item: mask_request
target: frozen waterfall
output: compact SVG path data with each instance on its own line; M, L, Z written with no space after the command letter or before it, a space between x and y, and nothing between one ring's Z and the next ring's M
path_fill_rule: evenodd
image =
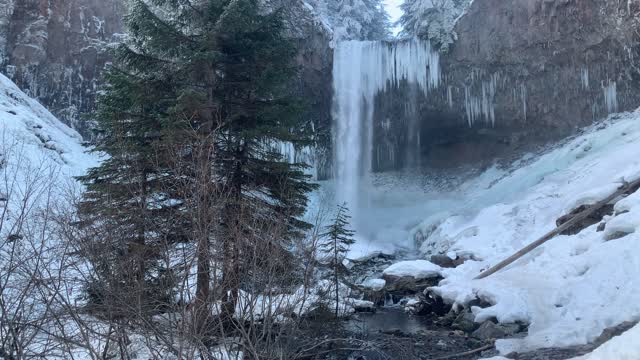
M428 41L414 39L400 42L372 42L350 41L339 43L334 52L333 84L334 88L334 170L336 181L336 199L338 203L346 202L350 208L356 224L358 208L367 206L368 198L360 194L366 194L370 181L372 165L374 98L379 92L399 85L401 81L417 84L425 93L439 85L440 79L439 54Z

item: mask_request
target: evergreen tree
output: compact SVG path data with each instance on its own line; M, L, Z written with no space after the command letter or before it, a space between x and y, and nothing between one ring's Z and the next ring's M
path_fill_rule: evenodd
M96 150L108 154L109 159L80 179L87 185L87 193L80 207L81 225L109 229L110 236L105 239L110 264L126 264L136 259L134 271L137 287L147 287L153 273L170 273L170 269L151 272L149 266L160 266L155 258L162 248L180 242L195 243L198 250L196 304L208 312L212 300L211 260L215 253L223 265L222 293L226 319L232 318L243 276L258 253L286 252L288 241L302 234L309 226L298 219L306 207L307 195L313 188L304 172L306 164L290 164L272 148L279 142L307 145L310 135L301 130L301 103L291 96L288 87L297 69L294 64L295 48L285 36L281 12L260 8L256 0L132 0L127 20L130 41L118 49L115 64L108 77L109 84L100 100L98 142ZM116 278L127 278L125 271ZM104 271L113 275L113 268Z
M355 232L349 229L349 222L350 218L346 204L338 206L338 210L330 226L328 226L324 235L325 241L320 245L320 250L331 259L330 263L333 279L333 283L335 290L335 313L336 319L339 315L339 290L340 280L344 275L344 268L343 263L350 246L355 242L353 236Z
M346 40L383 40L390 37L390 28L391 26L389 16L385 9L382 0L311 0L310 2L319 16L327 21L333 30L333 41L336 42Z
M163 172L154 159L154 150L161 126L157 119L166 90L164 82L152 76L128 73L114 67L107 75L108 86L100 99L97 115L98 123L98 140L94 151L109 155L100 165L88 171L87 175L79 178L86 186L83 202L79 205L80 225L97 233L97 244L93 244L96 260L101 265L98 271L102 279L94 279L101 284L90 290L93 303L106 306L105 300L118 295L124 304L133 301L140 308L152 289L145 287L145 276L160 265L157 261L157 248L166 240L160 235L167 235L165 220L171 217L176 208L164 206L152 206L152 202L160 202Z
M438 47L443 51L449 50L448 48L457 38L454 28L457 20L470 3L470 0L405 0L401 7L404 13L398 22L404 27L401 35L412 37L419 37L431 40L432 44Z
M306 207L307 195L313 188L304 172L305 164L290 164L272 147L275 142L291 142L300 145L307 145L309 138L293 131L300 123L301 103L289 95L287 86L297 70L294 65L295 47L283 36L284 28L280 12L261 16L255 0L240 0L231 2L219 24L220 33L217 38L224 75L220 80L216 98L220 99L221 133L216 139L216 182L223 188L226 195L223 205L221 235L224 252L223 286L228 289L225 310L230 315L236 304L241 280L251 273L262 269L245 265L258 261L267 253L277 257L290 245L289 241L302 235L311 225L299 220Z

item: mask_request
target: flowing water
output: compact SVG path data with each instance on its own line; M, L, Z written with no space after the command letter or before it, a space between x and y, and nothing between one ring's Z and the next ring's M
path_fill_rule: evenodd
M397 86L403 81L416 85L425 93L439 85L440 81L439 54L429 42L414 39L400 42L376 42L350 41L339 43L334 51L334 68L333 73L334 95L334 168L336 184L336 203L346 203L351 209L354 226L360 229L365 221L360 215L359 209L370 207L370 199L367 195L371 184L371 180L374 127L373 121L375 96L381 92Z

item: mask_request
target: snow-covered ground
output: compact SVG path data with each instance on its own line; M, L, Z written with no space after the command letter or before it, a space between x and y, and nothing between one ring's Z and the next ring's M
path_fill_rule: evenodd
M434 253L456 255L470 259L456 269L441 269L441 275L445 278L434 290L448 301L463 305L478 297L493 305L487 308L472 308L478 322L493 318L504 323L520 321L530 324L527 337L523 339L498 340L496 346L503 353L591 343L605 329L627 321L640 320L640 232L640 192L630 196L615 205L616 215L605 218L606 230L598 233L596 224L572 236L558 236L505 269L483 280L471 280L482 271L501 261L556 227L556 220L577 206L596 202L608 196L625 182L636 180L640 175L640 111L611 116L608 120L587 128L579 135L558 145L541 155L525 157L508 170L493 168L465 183L454 192L441 194L440 199L432 194L405 201L403 208L419 211L424 220L420 225L412 227L406 239L399 238L415 218L413 213L408 220L403 211L395 212L396 203L387 209L387 223L399 222L396 237L387 239L405 248L416 238L422 241L417 257L427 258ZM595 355L584 359L640 358L640 350L635 349L632 357L611 357ZM637 327L622 338L635 336ZM395 234L390 228L382 233ZM611 342L625 342L619 338ZM373 226L379 227L374 217Z
M29 167L38 166L54 167L60 171L58 180L84 174L87 168L94 166L98 163L97 156L86 153L87 149L82 146L82 138L76 131L62 123L38 102L24 94L12 81L0 73L0 139L3 150L3 157L10 167L15 166L17 170L17 176L29 177ZM24 183L24 179L15 183Z
M477 322L494 317L501 322L522 321L531 324L526 339L498 341L497 346L501 352L583 344L593 341L604 329L628 321L640 319L640 294L638 290L640 269L640 234L634 233L638 228L637 213L640 207L637 194L628 198L617 208L630 209L629 213L607 219L607 230L598 233L596 224L572 236L559 236L499 273L482 280L470 280L483 270L495 264L555 228L557 219L578 205L593 203L608 196L625 181L637 180L640 171L640 112L623 115L587 129L585 133L497 182L490 189L479 189L476 198L482 198L487 193L512 192L515 184L529 183L528 188L472 215L453 214L437 225L426 243L436 243L441 249L467 256L471 254L476 261L468 261L458 268L443 271L444 280L435 290L448 300L463 304L477 297L495 305L485 309L473 308ZM629 234L616 240L606 241L611 228ZM429 223L422 227L434 229Z
M56 326L52 308L58 309L74 301L73 277L62 285L54 275L67 264L65 248L60 243L59 223L80 188L73 177L84 174L87 168L96 165L100 159L86 152L79 134L59 121L40 104L23 93L8 79L0 74L0 295L3 305L0 309L0 338L6 339L7 348L18 346L26 357L42 352L50 354L57 353L51 336L45 333L59 334L60 328ZM66 334L76 333L70 323L65 329ZM19 339L14 338L17 330L20 334ZM15 324L35 324L23 327Z
M485 309L473 308L478 322L495 316L501 322L523 321L530 324L528 336L524 339L498 340L497 347L503 352L530 350L542 347L558 347L591 342L606 328L628 321L640 320L640 232L640 192L630 196L615 204L616 216L606 218L607 225L604 231L598 233L596 224L573 236L559 236L504 270L484 280L471 280L477 275L554 228L556 220L576 206L595 202L607 196L625 181L635 180L640 174L640 111L618 115L584 130L582 134L538 156L526 156L507 170L494 167L450 190L428 176L408 178L406 174L383 175L375 180L376 186L368 191L368 209L357 209L364 217L364 226L357 229L359 241L349 257L363 257L377 251L392 252L401 249L414 260L427 258L432 252L473 259L454 269L441 269L425 261L415 261L391 267L386 273L434 275L437 271L445 278L435 290L449 301L464 304L479 297L494 305ZM9 209L28 192L24 184L58 184L60 191L88 168L99 163L97 157L86 152L77 133L61 123L38 103L25 95L7 78L0 74L0 113L3 177L0 183L4 207ZM636 327L580 360L640 359L640 350L637 346L640 328ZM333 195L332 183L326 182L313 200L312 208L331 212L326 200ZM382 281L370 280L371 285L380 286Z

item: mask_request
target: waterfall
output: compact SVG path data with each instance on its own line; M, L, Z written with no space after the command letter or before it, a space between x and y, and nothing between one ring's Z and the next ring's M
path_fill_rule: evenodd
M347 202L357 227L357 209L367 205L368 199L360 194L367 194L372 166L374 98L379 92L398 86L402 80L416 84L425 93L439 85L440 80L439 53L433 49L428 41L414 39L395 43L386 42L348 41L340 43L335 47L333 69L334 105L334 170L336 181L336 199L338 203Z

